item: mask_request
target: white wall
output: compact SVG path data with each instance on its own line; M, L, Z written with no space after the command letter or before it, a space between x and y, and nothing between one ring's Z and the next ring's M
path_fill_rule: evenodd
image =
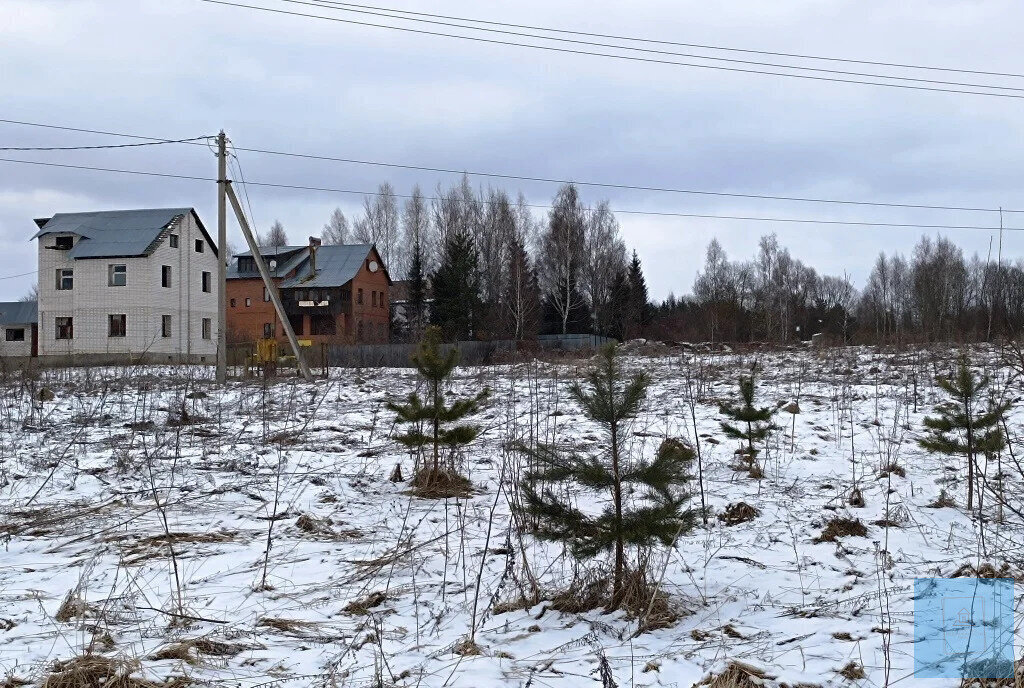
M0 357L15 356L31 356L32 330L32 324L25 324L14 324L0 325ZM24 341L16 342L10 342L6 340L6 333L8 329L20 329L24 330Z
M39 241L39 355L104 354L129 353L134 354L215 356L217 326L217 258L206 240L202 254L195 251L195 239L204 239L193 216L188 214L163 234L156 249L149 257L69 259L68 252L45 247L55 244L55 235L44 236ZM63 316L73 317L74 339L56 340L55 319ZM126 314L126 337L108 337L109 314ZM67 267L74 269L74 289L56 290L56 269ZM109 286L109 267L113 264L126 264L127 284L122 287ZM171 288L161 287L162 265L170 265L172 269ZM163 315L172 316L172 337L161 337ZM201 289L202 271L211 272L211 291L205 294ZM211 339L202 339L202 318L211 319ZM178 234L178 248L170 248L169 234Z

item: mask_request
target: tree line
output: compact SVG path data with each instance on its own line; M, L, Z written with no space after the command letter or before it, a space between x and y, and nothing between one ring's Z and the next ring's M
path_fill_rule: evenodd
M752 260L731 260L717 239L711 241L690 295L651 302L639 256L628 250L608 200L585 207L574 184L560 186L544 216L539 216L521 193L514 197L500 188L474 188L465 174L456 184L438 187L430 199L417 186L401 200L388 182L364 198L362 212L351 221L337 208L321 231L324 244L375 243L393 279L407 281L405 321L395 323L394 334L416 341L429 323L440 327L446 339L528 339L540 334L593 333L623 339L650 337L665 340L790 343L823 333L839 341L888 343L945 340L975 340L1019 333L1024 326L1024 259L1013 263L966 255L949 238L923 236L910 255L880 253L862 291L845 275L823 275L790 254L773 233L762 237ZM284 228L276 221L260 242L270 246L287 244Z
M576 334L593 333L623 338L639 336L649 324L652 309L639 257L628 252L617 221L607 200L586 208L572 183L559 188L545 217L540 219L521 193L514 198L500 188L474 188L465 174L455 185L438 187L434 196L428 199L418 186L401 201L390 183L381 184L375 195L365 197L361 214L350 221L339 207L333 211L320 236L325 244L374 243L394 280L406 280L406 323L395 323L394 333L416 341L428 325L438 325L446 339L527 339L546 333ZM277 221L265 237L266 246L287 245L287 236Z
M786 343L823 333L843 342L893 343L920 341L972 341L1019 333L1024 325L1024 260L1010 264L994 258L969 257L948 238L922 236L910 256L880 253L862 291L857 291L848 276L823 275L798 260L771 234L760 239L756 256L750 261L731 261L716 239L709 243L703 267L694 283L692 296L679 299L672 296L657 307L652 329L653 337L723 341L764 341Z

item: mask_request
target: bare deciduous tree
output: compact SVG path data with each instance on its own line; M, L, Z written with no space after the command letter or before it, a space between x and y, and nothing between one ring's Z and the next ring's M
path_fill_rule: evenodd
M349 224L347 219L343 212L340 208L335 208L328 222L324 225L321 239L324 244L339 245L347 244L349 232Z

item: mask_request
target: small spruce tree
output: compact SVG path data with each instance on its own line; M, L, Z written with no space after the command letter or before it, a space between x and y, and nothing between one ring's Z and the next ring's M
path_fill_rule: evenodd
M753 477L760 478L762 473L755 460L760 450L754 445L765 440L775 426L771 421L773 411L767 407L754 407L755 389L755 374L752 370L751 375L739 377L740 404L720 403L720 412L730 419L726 421L721 421L720 425L726 436L739 440L747 445L740 448L747 462L746 468Z
M670 547L679 534L687 532L693 525L695 515L684 506L690 496L680 488L689 478L687 467L694 456L692 450L680 443L664 443L653 460L630 460L624 445L626 431L631 420L638 414L649 384L647 376L640 372L625 379L613 344L600 351L598 365L586 376L586 386L576 382L571 388L571 394L589 418L602 426L608 438L607 448L603 455L589 456L563 451L544 445L534 449L519 445L518 449L533 459L537 469L527 472L521 484L525 510L536 519L538 537L564 543L576 558L589 559L605 552L614 552L614 578L609 608L617 609L623 602L627 569L626 547L647 547L659 542ZM600 514L590 515L570 504L547 487L537 489L543 483L573 483L581 488L607 492L612 502ZM633 570L642 573L642 563L638 561Z
M490 392L486 387L474 396L447 402L444 387L458 361L458 350L454 347L446 354L441 353L441 333L438 327L432 326L427 328L412 358L415 367L426 380L427 389L425 401L417 392L410 393L404 404L388 403L387 407L397 415L397 421L411 427L396 438L399 443L418 452L418 457L428 450L430 454L422 463L418 461L412 485L421 496L441 497L465 493L469 486L469 481L458 473L455 461L458 449L472 443L482 430L477 426L457 422L479 411Z
M984 401L982 397L989 384L988 376L977 377L970 369L967 357L961 356L955 374L947 378L939 378L936 383L949 395L949 399L936 407L939 416L925 418L923 422L928 434L918 442L927 451L952 456L956 455L965 456L967 463L967 510L973 510L976 479L977 459L979 454L991 455L1001 451L1007 443L1001 426L1001 419L1011 405L1007 402L997 402L990 398Z

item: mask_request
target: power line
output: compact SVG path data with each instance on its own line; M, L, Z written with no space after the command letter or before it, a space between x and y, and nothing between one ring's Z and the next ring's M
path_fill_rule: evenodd
M0 119L0 123L27 126L73 132L112 136L157 142L169 142L169 139L156 137L150 137L120 132L116 132L42 123L8 119ZM189 142L188 138L173 142ZM211 137L197 137L194 141Z
M630 210L626 209L616 209L614 213L621 214L648 216L748 221L845 226L931 229L999 231L999 227L993 226L873 222L749 216ZM168 173L58 163L0 158L0 162L146 176L208 182L217 182L215 178ZM255 181L249 180L246 185L292 190L300 190L368 196L380 195L378 192L370 191ZM524 204L528 207L535 209L550 209L551 205L531 204ZM1003 227L1003 231L1024 231L1024 227ZM390 194L397 198L411 198L411 194ZM423 200L438 201L443 200L433 196L423 196ZM488 204L493 203L484 199L481 203Z
M12 279L14 278L26 276L35 274L39 271L34 270L27 272L13 275L9 275L0 277L0 280Z
M85 150L116 149L171 144L186 143L203 140L207 140L213 137L209 136L202 136L185 139L173 140L161 140L127 144L117 144L86 146L50 147L0 147L0 151L18 152L39 151L66 151Z
M481 43L529 48L543 51L601 57L620 60L753 74L788 77L807 80L877 86L912 90L1019 99L1024 98L1024 94L982 91L864 80L803 74L677 61L543 45L539 45L420 29L346 19L334 16L319 15L257 6L223 0L199 0L207 3L285 15L316 19L361 26L373 27L418 34L460 39ZM993 88L980 84L977 88ZM297 2L300 0L284 0L290 2Z
M580 180L450 168L379 161L249 147L241 147L232 143L232 150L278 156L407 170L521 181L557 184L573 184L587 187L717 197L873 207L972 212L1000 212L1000 208L950 205L938 205L812 197L717 191L598 181ZM167 139L120 132L103 131L32 122L0 119L0 123L13 124L163 142ZM1002 213L1022 213L1024 210L1003 208ZM190 145L206 145L185 140L181 140Z
M557 42L658 55L691 58L727 63L816 72L821 73L942 85L1014 91L1024 91L1021 87L973 83L905 76L851 71L745 59L741 59L615 44L534 34L530 33L462 24L434 19L424 19L404 15L404 11L387 9L383 12L357 8L346 3L323 0L278 0L285 3L317 7L339 11L456 28ZM487 24L503 26L519 26L495 22L486 22ZM475 21L455 18L463 22ZM425 13L408 13L430 16Z
M340 5L365 9L380 10L402 14L421 16L524 29L646 43L750 54L855 64L958 73L1003 77L1024 78L1024 74L998 72L972 69L956 68L824 56L751 49L653 39L640 37L601 33L483 20L376 6L326 0L315 0L326 5Z

